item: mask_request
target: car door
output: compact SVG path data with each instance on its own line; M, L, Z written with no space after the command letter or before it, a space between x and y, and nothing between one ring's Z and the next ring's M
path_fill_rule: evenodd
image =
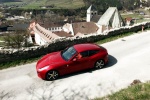
M89 50L89 54L90 62L90 68L94 67L95 63L99 58L98 56L97 58L97 53L101 51L99 50Z
M78 66L76 67L80 70L88 69L93 67L97 59L95 59L96 57L96 53L100 52L98 51L100 50L88 50L86 51L80 52L80 53L82 56L82 58L77 60L75 66Z
M65 73L70 73L79 71L91 68L94 66L95 61L93 57L95 56L93 56L96 52L97 54L97 49L96 51L90 50L86 51L80 52L80 55L83 57L79 58L77 57L79 53L77 55L76 53L76 57L75 55L70 61L68 61L64 67L65 67Z
M80 53L82 56L79 60L77 56L74 57L70 63L69 65L68 63L68 68L69 72L75 72L83 70L88 69L90 65L90 61L89 63L90 60L88 54L89 56L88 51L85 51ZM75 59L75 60L74 61L74 59Z

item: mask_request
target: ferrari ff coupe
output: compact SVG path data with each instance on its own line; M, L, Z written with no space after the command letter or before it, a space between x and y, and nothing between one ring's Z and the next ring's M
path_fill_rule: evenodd
M97 68L103 68L104 66L108 61L108 55L107 51L104 47L94 44L88 43L84 43L86 44L77 44L67 48L61 51L50 53L42 57L37 63L36 67L37 73L39 77L45 80L54 80L58 78L58 77L63 75L80 71L93 68L99 69Z

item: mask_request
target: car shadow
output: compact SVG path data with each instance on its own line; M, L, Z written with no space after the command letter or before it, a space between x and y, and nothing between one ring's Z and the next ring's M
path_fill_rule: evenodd
M101 69L97 69L94 68L90 69L82 71L69 74L62 76L61 76L56 80L62 79L73 76L85 73L92 73L92 72L97 70L101 70ZM104 66L106 67L102 68L103 69L111 67L117 63L117 59L111 55L108 55L108 63Z
M114 65L118 62L117 60L114 56L110 55L108 55L108 62L105 66L104 68L112 67Z

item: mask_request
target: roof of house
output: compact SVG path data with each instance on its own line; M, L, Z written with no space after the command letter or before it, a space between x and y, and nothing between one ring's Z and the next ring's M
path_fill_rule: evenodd
M128 17L124 19L127 21L131 21L132 19L132 17Z
M12 31L17 30L27 30L29 26L29 24L25 24L19 23L18 24L14 24L12 27L8 27L7 31L8 30Z
M81 22L77 23L73 23L72 25L74 33L75 36L77 33L87 34L96 33L98 29L98 26L93 22Z
M91 21L97 23L98 22L100 17L102 16L100 15L93 15L91 19Z
M74 37L72 35L66 32L62 31L56 31L52 33L56 34L57 36L64 37Z
M36 24L35 28L34 26L34 31L42 37L45 41L50 42L53 40L58 39L56 38L60 38L58 36L50 31L49 31L42 27L38 24Z
M49 22L50 21L42 23L40 25L45 28L60 27L61 27L65 24L63 22L61 23Z
M64 24L64 22L52 22L48 20L44 21L45 20L32 20L31 24L33 22L35 22L39 24L39 25L45 28L59 27L62 27Z

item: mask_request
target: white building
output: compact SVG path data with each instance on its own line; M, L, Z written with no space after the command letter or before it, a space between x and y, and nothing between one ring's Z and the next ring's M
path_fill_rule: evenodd
M67 38L65 37L69 37L73 36L67 33L62 31L57 31L53 32L46 29L38 24L39 23L32 22L31 24L30 22L30 26L29 29L31 34L30 41L31 41L36 44L40 45L44 45L52 42L53 41L57 40L55 39Z
M117 28L124 26L124 22L116 7L109 7L103 15L102 15L97 23L97 24L100 28L99 33L101 33L105 30L107 30Z
M97 15L97 11L95 7L91 5L87 10L87 16L86 20L87 22L91 22L92 17L95 15Z

